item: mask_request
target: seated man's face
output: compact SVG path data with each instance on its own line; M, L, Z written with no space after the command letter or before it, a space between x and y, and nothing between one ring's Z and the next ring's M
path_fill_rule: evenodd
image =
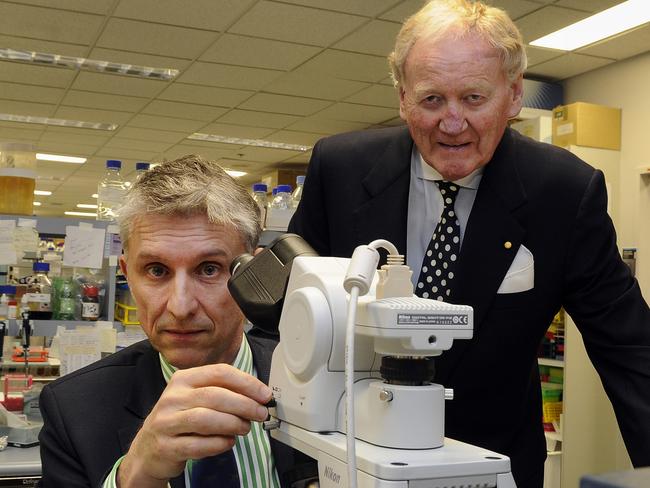
M243 327L243 316L227 289L227 281L230 277L229 266L233 258L246 251L238 233L231 228L210 223L205 215L174 217L152 214L136 219L131 232L127 257L120 262L138 307L138 316L142 327L153 345L170 363L179 368L185 368L220 362L231 363L235 358L241 342Z

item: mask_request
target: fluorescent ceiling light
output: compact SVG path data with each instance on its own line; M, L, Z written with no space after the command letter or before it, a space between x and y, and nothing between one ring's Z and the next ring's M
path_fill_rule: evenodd
M41 153L36 153L36 160L59 162L68 163L81 164L85 163L87 159L82 157L75 157L71 156L57 155Z
M40 206L42 205L41 202L37 201L34 201L33 204L35 206Z
M650 21L650 2L646 0L629 0L545 36L531 42L530 45L567 51L571 51L636 27L646 23Z
M225 172L229 175L234 178L238 178L247 174L246 172L242 171L232 170L226 169Z
M81 203L76 205L77 208L95 209L99 208L97 204L81 204Z
M219 142L229 144L263 147L278 149L282 149L305 152L311 150L312 146L292 144L256 139L249 139L199 133L194 133L188 137L188 139L212 142Z
M66 215L73 216L92 217L96 217L97 213L83 212L69 211L65 211L64 214Z
M61 126L66 127L86 128L91 129L112 131L117 129L118 125L109 123L101 123L60 119L35 116L29 116L12 114L0 113L0 120L5 121L37 124Z
M53 193L51 191L39 190L34 190L34 195L45 196L49 196Z
M162 80L172 80L179 74L179 70L167 68L159 68L119 63L114 62L61 55L57 54L36 52L24 50L16 50L8 48L0 48L0 59L11 61L81 70L86 70L153 79Z

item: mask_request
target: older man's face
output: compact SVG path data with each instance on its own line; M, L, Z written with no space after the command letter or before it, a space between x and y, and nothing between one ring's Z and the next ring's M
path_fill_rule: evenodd
M243 328L243 316L227 289L227 281L230 277L229 265L233 258L246 251L238 233L231 228L210 223L206 216L175 217L151 214L137 219L132 229L127 257L120 262L138 306L138 317L145 332L153 345L170 363L179 368L185 368L220 362L232 363L241 343Z
M489 162L503 134L509 119L517 115L521 108L522 86L521 77L512 82L508 80L502 68L502 63L497 51L479 36L471 34L459 39L447 34L437 39L421 38L413 45L406 59L404 78L400 91L400 114L407 124L415 143L426 162L435 169L447 180L457 180Z

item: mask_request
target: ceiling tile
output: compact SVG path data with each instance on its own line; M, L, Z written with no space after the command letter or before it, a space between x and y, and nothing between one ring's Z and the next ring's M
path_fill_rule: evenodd
M560 57L544 63L537 65L528 71L532 74L551 79L551 81L559 81L603 66L614 62L613 60L572 53L568 53Z
M71 143L59 141L39 141L37 148L38 152L42 152L58 154L87 156L96 153L97 147L93 145L85 145L76 143ZM70 165L63 163L53 163L56 164L63 164L67 167L76 165Z
M164 157L168 159L176 159L191 154L198 155L206 159L212 160L216 160L233 154L236 149L231 146L227 150L219 147L210 147L190 145L182 144L178 144L164 152Z
M563 55L565 52L557 50L545 48L541 48L528 45L526 47L526 51L528 59L528 66L529 68L538 64L545 62Z
M423 5L423 0L404 0L394 7L379 15L379 18L402 23L407 18L419 10Z
M254 92L226 88L208 87L194 85L184 84L176 82L172 84L160 94L158 98L165 100L177 101L226 107L232 107L237 105L250 96Z
M148 23L124 19L111 18L107 24L102 34L97 42L97 46L106 48L124 50L166 56L193 59L206 49L210 43L216 39L216 33L179 27Z
M0 100L0 113L4 113L22 115L28 115L46 117L52 117L56 107L55 105L49 105L41 103L36 103L7 100Z
M300 119L300 117L291 115L235 109L228 112L219 118L218 122L225 124L229 124L273 128L280 129Z
M297 73L306 74L316 74L325 75L342 79L375 82L384 79L389 72L388 63L385 57L376 56L328 49L305 63L295 70Z
M90 2L86 0L57 0L55 5L57 9L69 10L77 12L83 12L101 14L107 14L114 3L114 0L94 0ZM11 0L15 3L37 5L47 7L52 7L54 3L50 0Z
M36 130L18 129L9 127L5 127L0 125L0 141L4 142L14 140L19 140L29 142L34 142L38 141L41 136L44 130Z
M201 147L214 149L218 149L226 151L232 151L237 152L241 148L245 146L241 144L235 144L223 143L207 141L193 140L187 139L180 143L181 144L186 146Z
M379 123L386 120L394 118L397 114L397 110L388 108L354 104L348 103L338 103L320 112L319 115L325 118L370 123Z
M290 163L299 164L304 164L309 163L311 156L311 151L308 151L310 152L300 154L291 158L287 159L282 163L284 164Z
M391 86L379 85L373 85L345 99L348 102L394 108L399 108L399 100L397 90Z
M394 5L400 0L375 0L371 1L365 0L328 0L326 3L321 0L284 0L284 2L294 4L337 11L341 12L372 17L390 8Z
M101 16L41 7L1 2L0 7L0 34L37 38L50 41L65 42L77 44L90 45L96 38L103 22L103 17Z
M521 32L526 43L539 38L557 30L565 26L576 22L588 16L587 13L565 8L553 6L546 6L541 9L523 17L517 21L517 25Z
M307 145L313 146L317 141L324 136L321 134L285 130L281 130L275 132L266 138L267 140L292 144Z
M293 72L286 74L264 87L264 91L268 92L288 95L310 97L331 100L340 100L369 86L368 84L363 82L339 79L323 75L307 74L302 74Z
M96 156L113 159L129 159L143 161L151 161L155 158L157 153L153 152L141 151L118 148L104 148L97 151Z
M650 44L650 23L643 26L584 48L577 50L578 53L620 60L646 52Z
M573 8L578 10L582 10L593 13L596 13L618 4L622 3L622 0L558 0L556 5L563 7Z
M153 141L174 144L185 138L185 134L178 132L164 131L151 129L130 127L122 127L116 135L116 137L140 140L145 141Z
M246 146L238 151L238 155L241 154L240 158L244 160L259 162L272 163L280 162L286 159L293 157L299 153L298 151L293 151L278 149Z
M202 29L219 31L223 30L253 4L255 0L192 0L191 5L175 0L129 0L120 2L115 12L114 16Z
M186 134L190 134L197 131L206 124L202 121L191 120L179 118L164 117L140 114L132 118L129 122L127 126L132 127L138 127L164 130L181 132Z
M69 90L61 102L62 105L70 106L122 111L127 112L137 112L143 108L149 100L146 98L107 94L74 90Z
M37 164L37 170L38 174L45 176L54 176L54 175L65 178L73 173L78 168L71 164L51 162L47 162L39 161ZM47 196L38 196L36 197L46 199Z
M394 49L395 38L401 27L401 24L393 22L379 20L375 20L357 29L337 43L333 45L334 48L362 53L378 55L379 56L386 56Z
M0 92L3 98L14 100L31 101L33 102L54 104L58 103L64 92L64 90L59 88L52 88L43 86L27 85L16 83L12 83L0 82Z
M280 113L305 116L310 115L328 106L331 102L313 99L262 93L257 93L241 104L239 108L269 112Z
M207 122L212 121L228 110L226 108L212 107L196 104L175 102L162 100L154 100L142 110L142 113L165 116L182 118Z
M152 97L168 84L167 82L156 80L143 79L104 73L86 72L80 72L72 85L72 89L88 91L140 97Z
M273 132L273 129L256 127L231 125L229 124L214 123L202 128L203 133L239 138L258 139L264 137Z
M317 133L327 135L350 131L365 129L368 125L367 123L358 122L343 120L336 120L323 118L319 113L318 116L306 117L287 127L287 129Z
M366 21L365 18L346 14L266 1L261 1L254 6L233 25L228 31L234 33L311 45L327 46L353 31Z
M276 71L246 67L235 66L202 62L195 62L178 78L178 82L185 83L251 90L258 90L270 82L282 75L283 71Z
M82 135L64 131L56 131L46 130L43 134L40 140L43 142L61 142L77 144L89 146L96 146L98 147L106 143L112 135L105 134L97 135Z
M75 107L60 106L55 113L56 118L93 122L111 123L121 125L125 123L132 115L130 113L95 109L90 109Z
M40 66L15 62L0 61L0 80L24 84L33 84L46 86L63 88L67 87L74 78L76 72L68 69Z
M544 6L539 3L534 1L522 0L492 0L490 4L506 11L511 18L515 20L534 11Z
M283 70L289 70L294 68L319 52L319 48L277 41L225 34L205 52L201 55L200 60L236 65Z
M141 140L137 140L121 137L114 137L102 147L105 149L113 149L113 148L134 150L155 152L156 153L163 152L171 147L176 141L168 143L164 142L156 142Z
M86 57L88 50L87 46L64 43L52 42L44 40L14 36L0 35L0 45L18 50L24 50L58 54L63 55L77 57Z

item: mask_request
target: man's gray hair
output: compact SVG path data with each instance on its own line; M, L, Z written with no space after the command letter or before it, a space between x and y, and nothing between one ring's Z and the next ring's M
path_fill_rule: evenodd
M526 70L527 60L524 43L521 34L506 12L498 8L489 6L479 1L461 0L431 0L417 12L406 20L397 36L394 50L388 58L394 85L400 87L404 79L404 66L411 48L420 38L441 36L449 32L460 37L469 33L477 33L498 51L502 59L504 71L510 82L514 81Z
M122 243L125 253L128 249L129 239L135 220L150 214L174 216L190 216L204 213L212 223L231 227L238 232L247 251L252 252L257 245L261 230L260 209L247 190L230 176L215 162L207 161L196 155L188 155L175 160L164 162L143 174L129 189L124 204L118 211L118 219Z

